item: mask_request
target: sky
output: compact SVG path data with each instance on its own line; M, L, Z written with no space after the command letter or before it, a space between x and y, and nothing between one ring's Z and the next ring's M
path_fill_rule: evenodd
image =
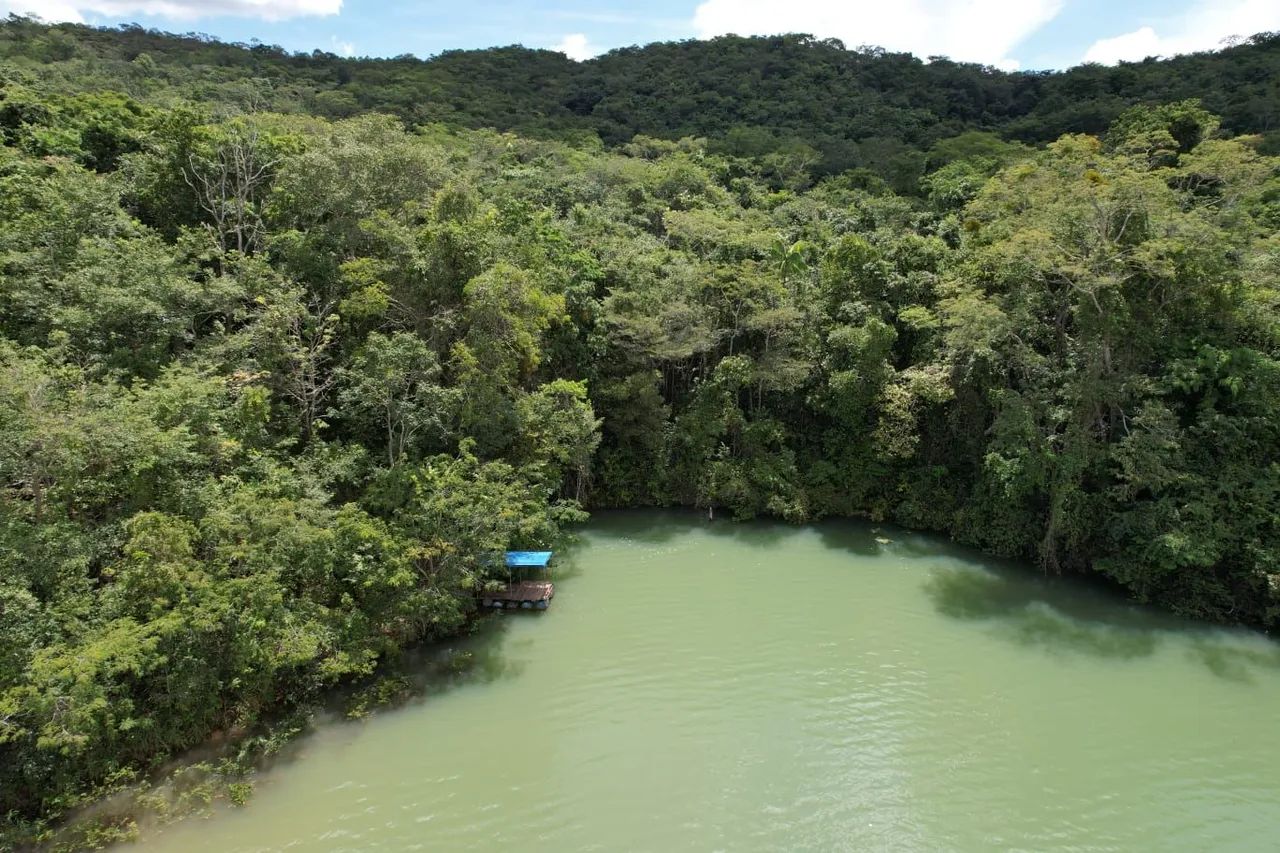
M1113 63L1215 48L1231 38L1280 29L1280 0L649 0L637 3L620 0L467 0L161 0L0 0L0 12L32 14L50 21L76 21L99 25L131 23L174 32L201 32L229 41L260 41L298 51L323 50L353 56L433 55L447 49L516 44L558 50L579 61L614 48L657 41L709 37L732 32L743 35L797 32L842 39L848 46L869 45L1014 69L1060 69L1086 62Z

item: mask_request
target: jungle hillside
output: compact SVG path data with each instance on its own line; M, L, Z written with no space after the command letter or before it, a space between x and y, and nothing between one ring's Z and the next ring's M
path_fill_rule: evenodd
M0 794L4 842L36 839L61 817L221 732L243 731L334 686L364 679L406 647L462 631L505 549L553 546L591 508L685 506L736 519L858 516L934 532L1053 574L1096 578L1135 600L1199 619L1276 629L1280 610L1280 36L1263 34L1217 52L1049 73L1013 73L790 35L648 45L581 62L520 47L363 61L128 28L100 29L11 18L0 24Z

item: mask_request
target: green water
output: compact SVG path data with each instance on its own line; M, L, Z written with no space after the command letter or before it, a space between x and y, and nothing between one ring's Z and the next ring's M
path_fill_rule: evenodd
M482 664L473 676L400 709L363 721L321 723L288 758L262 776L249 806L153 833L135 851L646 850L1274 850L1280 838L1280 650L1258 636L1201 628L1155 616L1078 585L1042 582L1030 571L996 565L935 539L845 523L802 528L708 524L684 514L600 515L562 565L551 611L497 616L469 645Z

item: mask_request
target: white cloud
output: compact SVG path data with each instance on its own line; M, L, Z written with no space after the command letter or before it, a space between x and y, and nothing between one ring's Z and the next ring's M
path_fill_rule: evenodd
M1019 66L1010 54L1014 47L1057 15L1066 0L788 0L705 0L695 11L694 26L701 38L730 33L751 35L804 32L823 38L835 36L851 46L874 45L897 51L909 51L919 56L944 55L958 61L972 61L1011 69Z
M6 16L11 13L23 15L33 15L49 22L67 22L82 23L83 19L76 7L75 2L64 2L60 0L0 0L0 16Z
M580 62L591 58L600 52L596 47L590 44L586 35L581 33L566 34L563 39L551 49L562 53L572 60Z
M1096 41L1085 54L1084 61L1114 64L1120 61L1139 61L1149 56L1168 56L1217 48L1227 39L1233 36L1247 37L1260 32L1280 29L1280 4L1275 0L1199 0L1186 13L1166 20L1154 26L1145 26L1132 32Z
M115 17L142 15L184 20L221 16L251 17L274 21L305 16L323 16L339 14L343 0L0 0L0 12L34 15L51 22L83 22L87 13Z
M1137 30L1120 36L1098 40L1089 48L1084 57L1084 62L1095 62L1112 65L1122 60L1139 60L1148 56L1160 55L1162 51L1160 38L1152 27L1144 26Z
M339 54L345 57L352 57L355 53L355 46L352 42L339 40L337 36L331 36L330 40L334 50Z

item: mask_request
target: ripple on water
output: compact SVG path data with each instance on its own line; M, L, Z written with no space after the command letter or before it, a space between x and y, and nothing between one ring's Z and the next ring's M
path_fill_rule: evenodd
M501 629L474 641L490 677L359 724L326 723L297 760L272 770L247 809L195 828L179 827L152 841L155 851L342 850L1068 850L1081 851L1269 849L1279 818L1280 649L1248 634L1204 630L1148 613L1096 593L983 560L934 540L846 523L811 528L708 526L684 515L622 514L597 518L574 553L552 609L540 618L502 617Z

